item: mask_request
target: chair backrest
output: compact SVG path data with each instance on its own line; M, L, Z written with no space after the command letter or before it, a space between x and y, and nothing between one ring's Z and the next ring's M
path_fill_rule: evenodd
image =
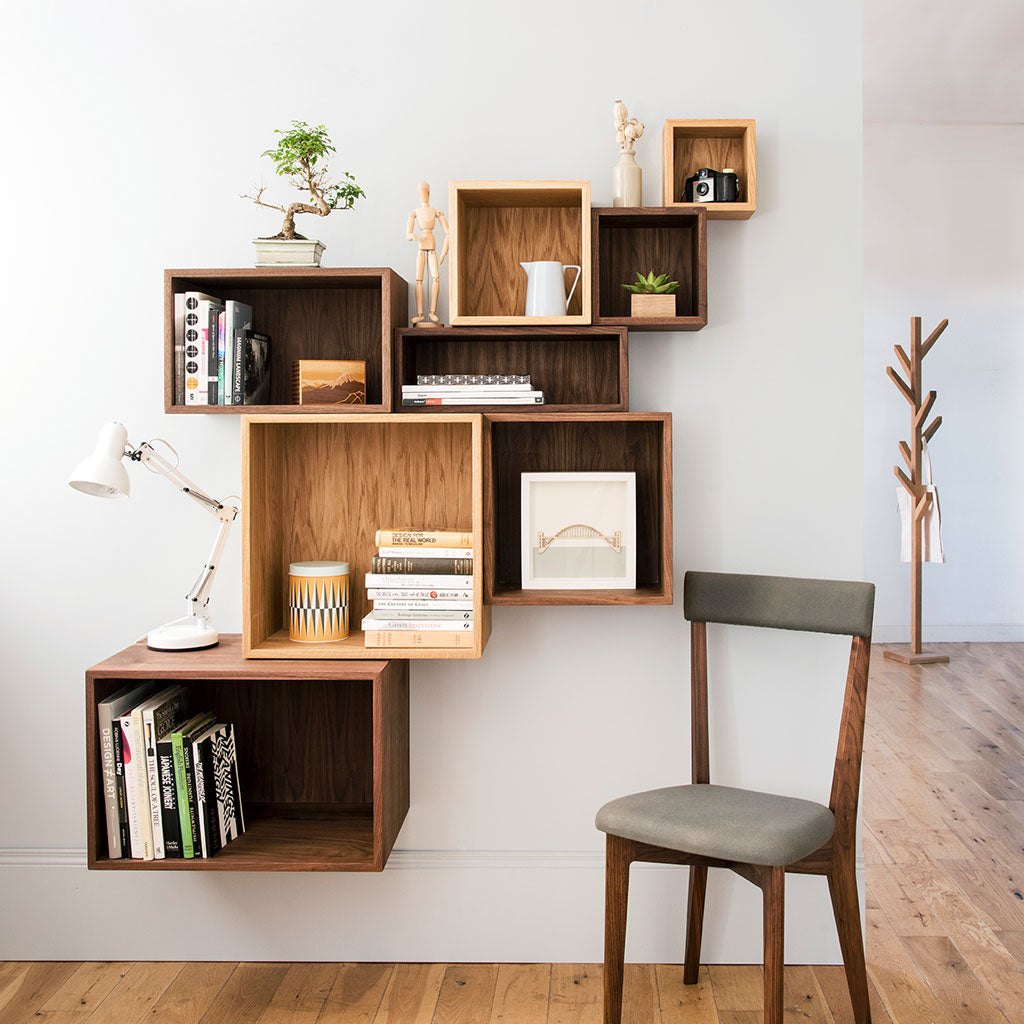
M692 782L709 783L709 751L706 622L849 635L852 642L829 806L836 818L835 842L852 854L855 840L875 586L871 583L699 572L690 571L684 576L684 615L691 623L691 690Z
M875 587L869 583L690 571L684 576L684 615L688 620L867 637L871 635Z

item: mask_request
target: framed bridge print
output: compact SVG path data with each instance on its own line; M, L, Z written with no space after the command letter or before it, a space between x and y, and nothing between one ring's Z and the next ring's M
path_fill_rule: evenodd
M636 474L632 472L538 472L521 474L522 525L522 588L527 589L636 589Z

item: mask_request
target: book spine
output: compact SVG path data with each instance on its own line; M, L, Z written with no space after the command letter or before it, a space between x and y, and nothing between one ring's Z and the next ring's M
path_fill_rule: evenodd
M113 719L109 705L101 703L97 707L99 748L106 822L107 828L108 856L112 859L120 859L122 855L117 799L117 776L115 756Z
M468 602L471 607L473 596L472 589L443 590L433 589L385 589L375 588L366 592L369 600L394 600L406 603L413 601L420 602L433 606L438 606L438 602Z
M157 758L157 745L153 709L148 709L142 716L146 763L146 780L153 854L153 859L164 859L164 852L159 773Z
M399 558L412 557L460 558L473 559L473 547L433 547L425 546L387 546L379 548L378 553L379 557Z
M474 583L472 576L442 575L399 574L365 573L364 583L367 588L402 589L406 588L431 590L435 589L444 590L458 589L462 591L472 590Z
M139 831L142 847L142 858L146 860L154 860L154 854L151 800L146 752L146 738L142 711L133 711L131 717L133 738L137 755L134 759L136 763L135 781L136 785L136 801Z
M412 647L433 648L455 648L464 649L473 647L475 634L472 630L460 631L397 631L375 630L366 630L364 641L366 648L408 648Z
M206 736L202 741L193 745L193 762L196 778L197 811L199 816L201 834L203 838L204 857L212 857L218 852L222 844L216 812L216 800L212 756L212 737Z
M205 858L209 856L209 843L206 831L205 808L205 782L197 743L191 743L190 748L191 765L189 773L195 812L194 844L197 856Z
M185 405L206 405L208 400L206 374L206 356L207 330L199 325L198 312L187 310L186 316ZM189 326L194 319L197 326Z
M130 856L130 838L127 809L127 796L125 783L122 736L119 720L112 723L112 735L115 761L118 828L120 840L120 857L124 858Z
M418 546L471 548L473 544L473 535L469 532L446 530L381 529L375 532L375 546Z
M181 732L174 732L171 737L178 813L183 857L187 859L193 859L195 855L194 851L192 822L190 810L187 771L185 753L185 746Z
M529 385L531 381L531 374L438 374L436 375L417 375L417 386L449 386L454 385L467 386L501 384L505 385L514 384L522 384Z
M400 557L383 557L379 555L371 559L370 572L377 574L446 574L471 576L473 571L473 558Z
M244 372L244 329L236 328L233 337L232 393L232 405L242 405L244 401L243 384Z
M440 614L454 612L471 612L473 608L473 600L444 601L446 600L388 599L372 598L375 610L382 610L395 617L403 617L407 614L425 617L433 617L432 613Z
M402 385L402 393L414 397L444 396L450 394L485 394L514 395L535 392L530 384L488 384L454 383L446 385Z
M225 405L225 378L227 367L226 324L226 313L222 310L217 317L218 356L217 363L217 375L218 383L217 387L218 405Z
M213 743L213 765L216 794L216 806L222 840L224 845L239 836L244 829L241 820L241 799L237 776L237 762L233 726L229 724L222 733L215 737Z
M217 387L218 375L218 318L220 310L220 306L206 300L204 307L206 315L201 319L207 330L207 361L206 366L208 379L207 390L207 405L214 406L219 404Z
M157 742L157 761L159 777L160 799L164 851L167 859L182 858L181 824L179 818L174 763L173 743L168 737Z
M185 405L185 294L180 292L174 294L173 300L174 320L174 396L173 400L175 405Z
M475 395L458 397L453 396L418 398L402 397L402 406L423 406L510 405L544 404L544 398L542 393L535 394L531 393L521 397Z
M132 714L128 714L120 719L126 796L126 804L129 832L129 847L132 859L144 859L144 850L140 817L138 779L140 772L144 775L144 760L141 756L141 745L135 742Z
M423 632L472 630L474 625L472 618L472 613L466 613L467 618L421 619L406 619L372 614L365 616L361 623L361 627L365 630L388 631L386 630Z

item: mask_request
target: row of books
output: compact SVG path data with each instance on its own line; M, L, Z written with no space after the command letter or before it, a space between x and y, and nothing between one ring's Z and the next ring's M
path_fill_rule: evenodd
M530 374L439 374L435 375L418 375L416 385L402 385L402 406L464 405L485 406L510 405L535 405L544 403L544 393L533 388Z
M366 647L384 648L393 647L471 648L474 642L473 593L473 533L463 531L386 529L376 531L378 551L365 578L368 599L374 607L362 620Z
M153 859L211 857L245 830L233 725L218 721L212 711L190 714L190 693L181 685L165 686L153 681L126 686L97 705L99 743L109 858Z
M270 336L253 329L253 306L234 300L225 301L198 291L188 291L174 295L175 405L256 405L269 403L269 379Z

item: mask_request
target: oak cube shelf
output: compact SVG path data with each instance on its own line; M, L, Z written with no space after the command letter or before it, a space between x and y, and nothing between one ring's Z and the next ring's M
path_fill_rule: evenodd
M595 208L592 212L592 247L595 285L592 294L592 324L623 326L632 331L696 331L707 325L707 212L700 203L694 208ZM631 294L621 285L635 282L637 272L645 274L652 270L680 283L672 297L675 301L675 313L669 316L631 316Z
M245 660L238 635L222 635L218 646L202 652L176 653L150 651L142 640L86 672L87 832L89 869L122 870L325 871L382 871L409 808L409 697L407 661L318 662L262 662ZM211 858L151 860L111 859L107 854L105 809L97 730L97 704L125 685L149 679L187 686L194 710L213 710L220 720L234 724L246 831Z
M754 119L724 119L702 120L668 119L664 123L662 176L663 206L671 209L705 207L709 220L747 220L756 211L756 168L755 123ZM686 180L703 166L719 171L730 167L738 174L740 201L728 203L685 203L681 201Z
M474 414L402 415L322 414L303 417L266 415L244 416L241 425L243 532L243 644L245 657L260 659L436 659L481 657L490 633L490 609L483 605L482 418ZM465 648L365 648L360 623L369 608L363 579L376 552L375 531L388 528L447 528L474 532L474 644ZM291 561L338 560L350 563L350 637L336 643L297 643L288 639L287 579Z
M628 331L623 327L546 327L522 328L498 327L454 328L426 330L413 328L399 329L395 332L395 410L405 412L495 411L495 406L402 406L402 385L413 385L420 374L486 374L491 373L530 374L533 387L544 392L545 404L536 406L515 406L517 410L611 412L628 410Z
M584 605L671 604L673 600L672 563L672 450L670 413L624 412L594 416L582 413L544 413L534 414L493 412L486 415L485 466L485 574L486 600L493 605ZM525 472L632 471L636 473L637 527L636 590L557 590L523 589L521 567L521 475Z
M366 405L344 407L346 411L387 412L391 407L391 336L393 328L408 321L407 283L390 268L339 268L271 267L235 269L166 270L164 277L164 322L165 412L189 414L246 414L266 412L308 415L323 410L324 406L295 405L292 390L292 363L299 359L365 360L366 364ZM271 404L264 406L175 405L174 400L174 294L196 289L223 299L235 299L254 307L254 328L271 336Z
M590 181L451 181L449 201L451 235L450 314L452 326L581 325L590 323L589 297L591 285L590 248ZM566 316L530 317L524 316L527 278L520 262L554 260L583 268Z

